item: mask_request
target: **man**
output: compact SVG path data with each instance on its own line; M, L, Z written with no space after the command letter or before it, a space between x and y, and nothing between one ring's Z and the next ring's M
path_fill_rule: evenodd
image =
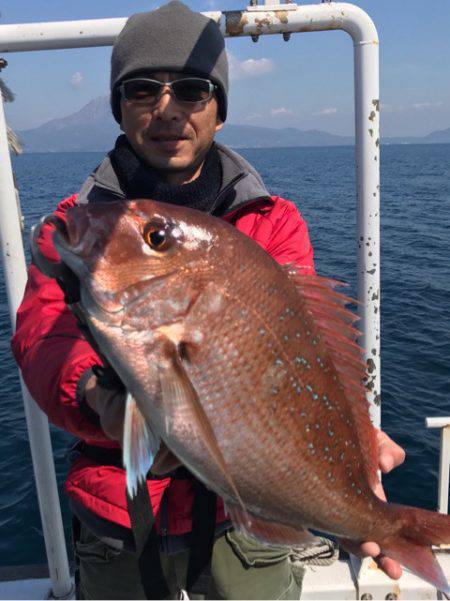
M299 598L302 578L293 572L286 549L270 549L232 533L221 500L209 497L190 474L178 466L167 449L161 449L157 459L159 476L151 475L147 481L157 534L146 546L150 558L146 565L133 554L135 540L129 526L136 523L125 497L125 476L119 459L124 405L124 387L109 367L100 368L102 361L87 340L66 304L76 300L77 290L70 282L63 283L65 297L59 286L31 265L24 300L19 310L13 350L31 394L53 422L84 441L69 472L66 486L75 520L76 554L80 572L79 595L87 599L159 597L167 584L167 596L174 598L189 580L191 558L202 544L192 520L202 526L201 508L209 506L213 521L210 576L202 590L210 598ZM111 67L111 109L123 132L114 148L84 184L79 194L62 201L55 212L62 216L72 204L146 197L192 207L226 219L261 245L280 263L295 263L303 274L314 274L313 256L306 225L293 203L269 194L257 172L239 155L213 142L215 133L221 129L227 115L228 69L223 38L215 23L175 0L155 11L131 16L113 48ZM402 450L380 432L380 466L391 468L402 461ZM49 228L43 229L39 243L42 253L50 259L57 259ZM379 558L385 570L394 577L399 575L399 566L387 558ZM357 551L376 556L380 550L371 542ZM189 590L201 590L201 577Z

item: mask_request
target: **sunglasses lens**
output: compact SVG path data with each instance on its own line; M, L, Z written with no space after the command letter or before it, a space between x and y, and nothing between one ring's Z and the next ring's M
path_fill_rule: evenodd
M138 103L140 102L147 103L152 101L157 98L162 88L163 84L156 81L133 79L135 80L123 81L123 88L124 96L126 100Z
M176 81L172 84L173 91L177 99L182 102L199 102L208 100L211 96L210 83L208 80L184 78Z

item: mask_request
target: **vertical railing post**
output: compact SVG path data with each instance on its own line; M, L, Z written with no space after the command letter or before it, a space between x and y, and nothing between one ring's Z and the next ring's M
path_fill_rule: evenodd
M372 421L379 428L381 421L380 329L380 153L379 108L378 39L354 41L355 89L355 126L357 198L357 295L359 303L358 312L360 319L358 327L363 333L360 342L364 349L367 368L367 393Z
M437 418L426 418L426 424L427 428L441 428L440 449L439 472L438 497L438 511L446 515L449 511L449 495L450 473L450 417L439 417Z
M447 514L449 509L449 483L450 461L450 425L449 425L441 429L440 463L439 470L438 508L439 513Z
M47 419L34 402L21 379L21 384L39 505L50 575L52 583L52 595L56 598L68 598L72 593L72 588L59 499L48 423ZM0 243L11 322L13 329L15 328L17 310L23 296L27 276L25 258L8 144L3 102L0 94Z

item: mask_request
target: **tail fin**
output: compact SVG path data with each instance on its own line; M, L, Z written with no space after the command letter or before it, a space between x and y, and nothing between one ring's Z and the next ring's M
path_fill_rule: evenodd
M395 515L396 521L402 525L395 535L380 543L382 553L394 559L431 584L441 591L450 594L450 587L444 574L431 549L431 545L450 544L450 516L416 508L402 506L389 503L388 507Z

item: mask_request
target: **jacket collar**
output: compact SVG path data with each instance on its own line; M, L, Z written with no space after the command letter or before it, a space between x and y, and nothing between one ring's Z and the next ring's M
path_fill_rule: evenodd
M216 143L222 165L222 185L218 193L212 214L221 216L236 210L258 199L270 199L270 196L260 176L254 168L239 154L224 146ZM92 172L82 186L77 198L77 204L85 204L91 202L118 200L125 200L126 198L112 165L108 154L97 168Z

